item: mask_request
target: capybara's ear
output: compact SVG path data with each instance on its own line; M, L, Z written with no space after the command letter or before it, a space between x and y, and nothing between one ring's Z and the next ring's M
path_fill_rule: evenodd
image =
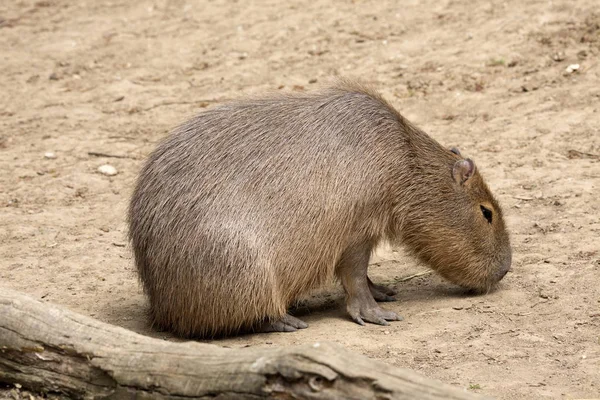
M458 184L462 185L470 179L473 175L475 171L475 164L471 159L467 158L468 159L459 160L454 164L452 172L453 176L455 180Z
M456 147L452 147L451 146L450 151L453 153L459 156L461 156L461 154L458 148Z

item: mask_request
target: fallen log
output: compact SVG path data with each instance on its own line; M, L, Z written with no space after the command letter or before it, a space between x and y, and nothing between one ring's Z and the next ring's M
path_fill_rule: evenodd
M148 337L114 326L93 319L50 304L40 302L20 293L0 288L0 382L21 384L24 388L39 392L58 393L77 398L237 399L279 398L278 399L479 399L478 395L425 377L412 371L391 366L348 351L339 345L328 343L314 343L301 346L284 348L254 348L232 349L190 341L176 343Z

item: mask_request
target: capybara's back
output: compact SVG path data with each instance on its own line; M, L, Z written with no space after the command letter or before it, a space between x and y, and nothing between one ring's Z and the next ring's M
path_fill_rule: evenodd
M229 334L283 318L289 305L299 296L333 278L347 249L362 247L369 251L382 239L398 236L398 214L411 214L397 197L412 197L415 151L409 151L416 143L430 152L444 152L439 163L454 163L457 157L411 126L378 96L357 86L345 84L311 94L279 95L233 102L204 112L178 128L156 148L142 168L130 205L129 221L136 265L149 300L154 324L188 338Z

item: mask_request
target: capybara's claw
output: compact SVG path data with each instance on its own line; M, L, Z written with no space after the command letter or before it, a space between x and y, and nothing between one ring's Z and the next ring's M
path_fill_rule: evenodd
M286 314L282 319L281 321L286 324L294 327L298 329L303 329L308 328L308 324L301 320L289 314Z
M299 319L288 314L287 314L279 320L273 321L268 321L263 324L257 331L265 333L270 332L293 332L299 329L304 329L308 327L308 324Z
M389 286L383 285L374 284L373 287L376 290L382 293L386 294L390 296L394 296L394 295L398 294L398 290L394 288Z
M394 296L398 294L398 290L397 289L390 286L374 284L371 278L367 277L367 282L369 285L369 290L372 292L370 293L377 292L388 295L389 296ZM373 294L373 297L375 297L375 294Z
M386 294L377 290L371 289L371 293L374 299L379 302L392 302L398 300L394 297Z
M388 321L399 321L403 319L394 312L381 309L379 306L375 305L376 306L357 304L348 304L348 312L354 321L361 325L365 325L364 321L385 326L389 325Z
M383 302L387 302L396 301L396 297L392 297L397 294L397 290L391 287L375 284L372 282L370 278L367 278L369 289L373 297L376 301Z
M403 317L394 312L380 309L380 310L382 313L383 318L388 321L402 321L403 319Z
M389 325L389 324L385 319L383 316L383 311L379 308L375 308L377 309L373 309L361 310L361 314L366 321L372 323L385 326Z
M372 323L384 326L388 326L389 324L385 319L377 317L375 317L371 319L367 319L367 321Z

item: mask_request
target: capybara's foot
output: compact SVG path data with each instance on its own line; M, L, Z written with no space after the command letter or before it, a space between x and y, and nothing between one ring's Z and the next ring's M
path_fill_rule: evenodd
M297 318L288 314L287 314L279 320L273 321L267 321L259 328L258 332L293 332L299 329L304 329L308 327L308 324Z
M381 309L373 300L369 301L362 300L358 297L348 299L347 306L347 311L355 322L361 325L365 325L365 321L368 322L381 325L389 325L388 321L400 321L404 319L394 312Z
M397 290L387 286L374 284L369 278L367 278L370 291L373 297L376 301L385 302L396 301L396 297L392 297L397 294Z

